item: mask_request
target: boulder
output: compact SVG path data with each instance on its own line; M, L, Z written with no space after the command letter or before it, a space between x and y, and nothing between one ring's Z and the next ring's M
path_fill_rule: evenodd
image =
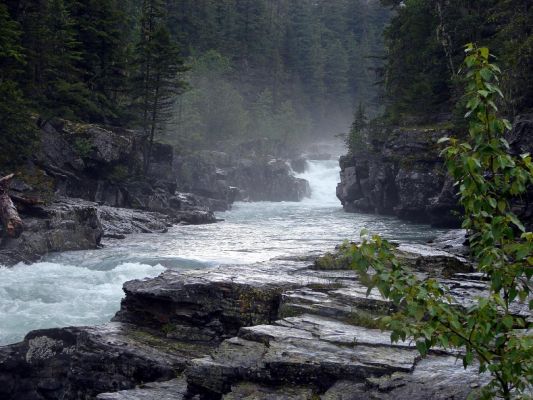
M13 264L21 261L26 262L33 262L37 260L43 255L50 252L93 249L98 247L104 232L98 213L96 204L70 199L61 199L49 205L43 206L36 206L21 213L24 225L24 230L21 236L15 239L4 237L0 249L0 264L7 265Z
M19 344L0 348L0 395L1 399L40 400L80 399L94 398L98 393L113 392L133 388L140 383L174 379L185 367L188 359L203 355L209 350L182 346L176 349L170 341L153 335L136 327L118 323L110 323L96 327L66 328L33 331Z
M255 160L243 159L238 162L236 166L228 172L228 182L233 186L240 188L243 192L245 196L240 200L255 201L300 201L306 197L310 196L310 188L309 184L306 180L294 177L290 167L284 160L276 159L272 159L267 161L261 160Z
M448 176L440 154L442 147L437 143L439 138L453 135L445 125L432 128L403 127L387 128L384 133L385 139L374 139L367 150L341 157L339 161L341 168L341 180L337 188L337 196L347 212L366 212L391 215L404 219L417 222L428 223L436 227L457 228L461 225L461 208L458 204L457 190L452 179ZM523 115L516 118L512 129L507 135L511 153L517 155L532 152L533 115ZM533 220L533 188L526 195L514 200L515 211L529 228Z
M437 128L428 129L406 128L395 128L388 136L387 140L373 143L370 150L351 155L340 157L341 180L337 188L337 195L347 212L368 212L395 216L416 222L431 223L436 226L458 227L460 222L454 212L458 207L450 207L449 203L455 201L452 193L450 201L449 191L453 187L447 186L448 191L443 190L446 173L439 153L438 138L449 135L446 130Z

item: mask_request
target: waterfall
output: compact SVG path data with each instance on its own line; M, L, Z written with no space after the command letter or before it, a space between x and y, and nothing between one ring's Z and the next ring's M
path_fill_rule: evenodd
M308 160L308 166L305 172L297 175L296 176L307 180L311 188L311 197L303 201L317 206L340 207L340 203L336 196L336 188L337 184L340 180L339 174L340 170L339 165L337 160Z

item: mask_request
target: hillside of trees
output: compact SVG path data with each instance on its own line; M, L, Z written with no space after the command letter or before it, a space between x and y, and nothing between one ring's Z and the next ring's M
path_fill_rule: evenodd
M533 110L533 3L528 0L437 0L433 1L419 0L382 0L383 4L394 9L394 16L385 31L387 58L384 79L386 86L386 101L387 115L393 122L414 117L420 121L427 121L454 113L462 120L464 106L461 102L463 84L460 72L464 56L464 45L471 42L490 47L502 72L501 86L505 99L499 106L500 112L509 118Z
M30 152L37 126L55 117L140 129L151 141L163 140L189 151L222 142L261 137L275 138L283 142L297 142L314 135L337 133L348 125L355 105L363 101L371 112L379 111L378 89L375 85L383 51L381 31L388 21L390 11L377 1L357 0L321 1L309 0L87 0L3 0L0 4L0 114L1 146L22 158Z

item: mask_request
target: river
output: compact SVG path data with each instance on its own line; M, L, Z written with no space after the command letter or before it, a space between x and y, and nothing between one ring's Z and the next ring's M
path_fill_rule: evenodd
M408 242L423 242L443 232L424 225L410 224L393 218L373 215L344 213L334 193L339 177L338 161L310 161L308 170L298 176L309 180L312 191L312 197L299 203L281 202L236 203L231 211L217 214L224 221L216 224L197 226L173 226L166 234L145 234L131 235L123 240L105 240L104 248L97 250L70 252L50 255L41 262L30 265L20 264L12 268L0 267L0 345L20 341L28 331L35 329L66 326L93 325L109 321L118 309L123 296L122 285L125 281L156 276L167 268L179 269L202 268L227 264L245 264L263 261L283 255L299 255L330 250L343 240L357 238L361 229L365 228L391 239Z

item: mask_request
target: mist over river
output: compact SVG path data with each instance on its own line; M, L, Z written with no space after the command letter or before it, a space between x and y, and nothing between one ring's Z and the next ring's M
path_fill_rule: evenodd
M391 239L409 242L424 242L443 232L424 225L417 225L382 216L345 213L335 195L335 188L339 178L338 162L334 160L322 161L310 161L308 171L297 176L309 180L313 196L300 203L236 203L231 211L217 214L224 221L216 224L195 226L174 226L165 234L146 234L130 235L124 240L105 240L103 249L62 253L48 256L41 262L30 265L18 265L12 268L0 267L0 345L20 341L29 330L74 325L92 325L109 321L119 308L123 283L129 280L156 276L167 268L177 269L203 268L227 264L246 264L268 260L278 256L302 255L331 249L345 239L356 238L363 227Z

